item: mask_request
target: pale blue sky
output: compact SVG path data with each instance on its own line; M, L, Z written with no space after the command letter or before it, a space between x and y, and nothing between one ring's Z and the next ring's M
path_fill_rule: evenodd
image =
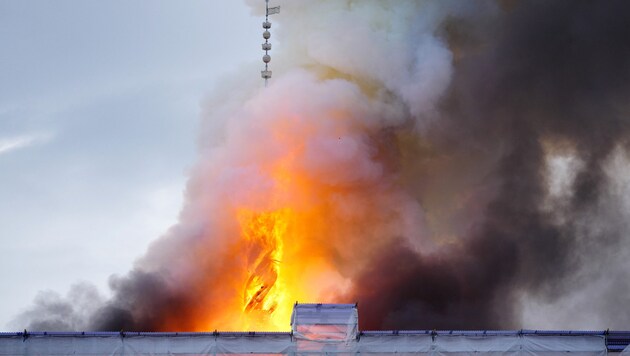
M0 227L2 296L0 306L0 330L6 330L8 321L29 306L39 290L54 290L63 294L77 281L90 281L104 290L110 274L126 272L149 243L176 221L188 170L196 159L196 143L201 101L218 83L222 76L230 75L244 64L260 60L260 18L252 17L241 1L193 0L162 1L154 0L0 0Z

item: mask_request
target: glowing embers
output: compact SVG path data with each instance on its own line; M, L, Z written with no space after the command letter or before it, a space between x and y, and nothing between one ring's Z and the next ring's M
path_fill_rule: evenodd
M272 314L279 304L283 302L285 292L281 279L281 266L283 255L283 240L287 227L287 209L270 212L261 212L243 211L239 212L239 220L245 242L246 266L248 275L243 291L243 311L249 313Z

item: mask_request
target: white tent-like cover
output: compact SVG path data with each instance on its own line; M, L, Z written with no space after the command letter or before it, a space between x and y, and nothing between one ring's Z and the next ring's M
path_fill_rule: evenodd
M359 332L357 307L352 304L296 304L291 321L293 331L284 333L253 332L165 333L119 332L54 332L0 333L0 355L192 355L361 355L473 355L565 355L569 353L582 356L604 355L608 352L606 332L500 331L385 331Z

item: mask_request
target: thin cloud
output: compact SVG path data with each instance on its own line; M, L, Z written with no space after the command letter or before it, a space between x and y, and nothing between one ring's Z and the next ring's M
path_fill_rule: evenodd
M52 136L51 134L31 134L29 135L23 135L14 137L0 138L0 155L9 153L10 152L37 144L41 144L46 142L50 140Z

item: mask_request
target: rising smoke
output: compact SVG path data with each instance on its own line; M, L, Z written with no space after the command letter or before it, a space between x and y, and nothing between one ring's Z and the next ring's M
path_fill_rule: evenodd
M283 2L277 33L282 50L274 53L274 79L264 91L243 80L206 102L200 160L190 179L179 223L153 244L128 275L111 277L112 298L86 309L86 298L99 301L91 287L77 286L67 298L40 296L34 308L17 319L30 329L165 330L208 330L243 326L238 315L222 313L239 301L242 281L247 280L248 258L258 253L240 241L241 228L234 211L292 211L281 265L304 279L299 296L322 302L359 301L361 329L406 328L521 328L528 322L532 327L627 328L630 312L622 306L630 293L629 277L630 183L628 148L630 133L630 3L623 1L476 1L472 2L364 1L301 1ZM260 1L249 0L256 15L261 13ZM222 137L210 137L218 129Z

